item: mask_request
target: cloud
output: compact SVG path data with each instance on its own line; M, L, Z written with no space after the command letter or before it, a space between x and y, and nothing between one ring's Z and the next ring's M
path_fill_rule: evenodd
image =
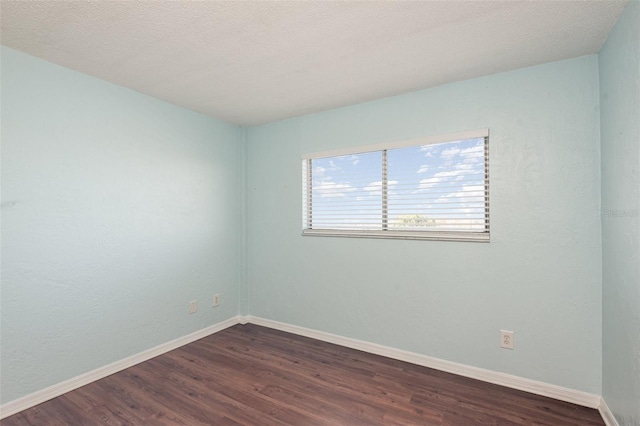
M449 197L458 196L465 196L463 195L472 196L484 196L484 185L463 185L460 192L450 194L446 195Z
M324 167L318 166L313 169L313 175L316 177L320 177L324 176L326 170Z
M363 186L363 190L373 193L377 194L381 194L382 186L382 182L380 181L375 181L377 182L372 182L368 185L364 187ZM396 181L392 180L387 182L387 187L390 191L394 186L398 184L399 181Z
M416 192L420 192L428 190L433 187L439 183L443 180L442 178L432 177L433 178L424 179L420 180L418 187L418 191Z
M473 166L472 164L468 164L464 163L466 164L457 164L455 167L456 170L469 170L473 168Z
M463 156L469 156L469 154L478 153L484 152L484 146L482 145L478 145L473 147L467 148L460 150L460 155Z
M363 190L368 191L381 191L382 183L383 182L378 181L376 182L372 182L367 186L363 187Z
M329 180L324 180L319 183L314 185L313 190L319 192L321 197L326 198L336 198L345 197L347 192L352 192L356 190L356 188L348 184L342 183L336 183Z
M333 157L333 159L329 159L327 164L328 170L332 172L339 171L343 170L343 166L347 167L347 169L352 166L357 166L360 162L360 157L357 155L342 155L344 156Z
M452 198L456 198L456 202L467 203L484 203L484 201L480 198L485 196L484 185L463 185L458 191L452 192L442 196L435 200L434 202L439 203L451 202Z
M461 149L456 147L452 148L446 149L441 152L441 156L444 157L452 157L459 154L461 151Z
M463 162L468 164L479 163L483 163L483 156L472 156L474 157L469 156L465 158L464 158Z
M458 180L462 180L467 172L467 170L461 169L455 170L435 173L432 177L420 180L418 187L418 192L429 190L438 184L444 182L450 182ZM447 178L455 177L457 179L447 179Z

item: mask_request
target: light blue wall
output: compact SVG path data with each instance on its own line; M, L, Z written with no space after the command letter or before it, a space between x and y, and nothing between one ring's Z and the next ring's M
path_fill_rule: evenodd
M623 425L638 423L637 401L640 386L630 373L639 371L638 221L603 215L601 242L599 141L602 135L602 209L621 211L638 209L638 108L638 42L638 2L634 2L626 11L599 57L601 91L598 80L598 57L589 56L476 79L244 130L2 47L2 172L1 403L9 401L243 312L598 394L602 392ZM488 244L301 237L301 153L481 128L490 127L492 242ZM515 330L516 351L498 349L498 329ZM223 294L223 305L215 310L208 305L214 291ZM187 316L187 302L198 298L201 312ZM600 130L599 100L603 105Z
M252 128L248 131L248 220L247 271L251 314L276 320L593 393L601 393L601 269L598 78L597 56L588 56L476 79ZM492 243L476 243L301 237L301 154L311 152L476 129L490 127L491 201ZM515 330L515 351L499 348L499 329Z
M6 402L237 315L241 248L238 233L243 192L237 179L240 167L239 128L6 48L1 49L2 171L1 402ZM197 298L201 307L196 315L187 315L188 301ZM222 295L222 306L213 310L210 302L215 291Z
M615 26L599 55L601 111L602 192L603 271L603 397L621 425L640 425L640 2L632 1L628 5Z

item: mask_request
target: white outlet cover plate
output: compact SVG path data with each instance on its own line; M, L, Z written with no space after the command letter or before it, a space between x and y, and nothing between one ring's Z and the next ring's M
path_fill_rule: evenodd
M514 350L514 331L500 330L500 347L502 348Z

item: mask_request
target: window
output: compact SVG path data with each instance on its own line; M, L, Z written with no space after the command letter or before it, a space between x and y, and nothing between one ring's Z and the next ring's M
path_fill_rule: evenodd
M305 155L302 160L303 178L303 235L475 241L489 241L489 202L488 129L478 131L321 153Z

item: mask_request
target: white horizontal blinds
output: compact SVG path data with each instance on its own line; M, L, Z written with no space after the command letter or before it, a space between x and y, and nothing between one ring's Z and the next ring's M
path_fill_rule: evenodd
M368 236L402 238L422 238L472 240L489 240L489 202L488 129L474 133L466 132L464 138L440 143L432 138L416 140L414 145L398 142L384 146L366 147L367 152L346 152L310 155L303 160L303 227L305 233L319 235Z
M303 180L302 184L303 192L302 203L303 201L302 211L303 229L310 229L312 225L312 200L311 196L312 176L311 159L302 159L302 168L303 172L302 174Z
M381 168L382 153L378 152L373 152L332 157L318 158L310 160L311 174L311 185L306 184L311 195L308 199L306 209L312 213L311 218L307 218L306 228L317 230L325 229L352 230L380 230L382 221L381 190L382 181Z
M488 232L488 212L486 205L488 198L488 176L486 166L485 137L459 141L388 150L388 183L389 191L388 200L389 230L409 231Z
M483 138L484 140L484 169L485 173L484 175L485 209L485 228L484 232L487 237L490 233L490 210L489 205L490 201L489 192L490 188L489 181L489 139L488 135Z

